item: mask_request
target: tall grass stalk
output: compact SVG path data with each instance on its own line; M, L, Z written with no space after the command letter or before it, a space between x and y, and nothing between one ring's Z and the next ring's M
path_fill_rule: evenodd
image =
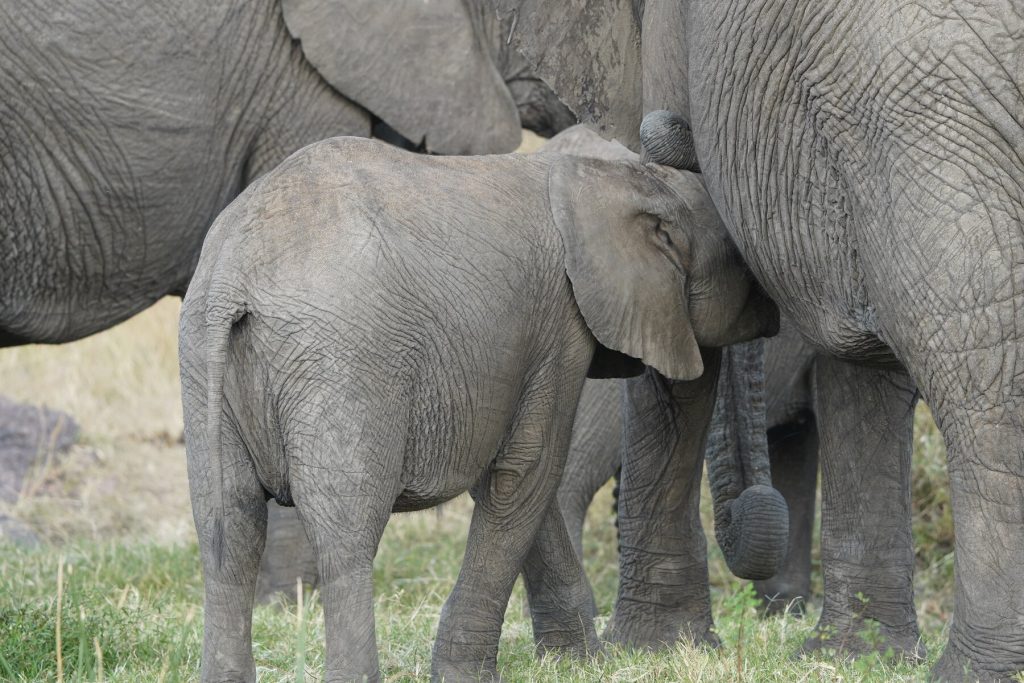
M298 577L296 582L297 608L297 631L296 648L295 671L295 679L296 683L304 683L305 679L305 636L304 605L303 600L304 596L302 578Z
M62 632L61 634L62 620L63 582L63 577L64 557L60 556L58 563L57 584L56 615L55 636L56 656L57 678L57 683L63 683Z
M94 648L96 659L96 677L97 683L104 683L103 654L98 637L94 637L93 640Z
M78 649L74 681L77 683L83 679L85 668L85 662L87 650L86 623L85 611L84 607L80 606L79 611L80 615L77 627L78 637Z

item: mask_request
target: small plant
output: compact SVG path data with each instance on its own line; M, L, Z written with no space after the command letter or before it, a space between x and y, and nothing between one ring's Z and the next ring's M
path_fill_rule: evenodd
M746 582L738 589L728 594L724 601L722 619L736 623L737 627L735 646L735 674L738 680L744 678L745 662L745 650L748 626L748 622L756 620L760 602L752 583Z

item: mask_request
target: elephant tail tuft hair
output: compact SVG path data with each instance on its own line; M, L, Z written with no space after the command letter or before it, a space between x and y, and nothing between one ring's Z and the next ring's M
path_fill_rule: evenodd
M206 315L207 410L207 439L210 470L213 480L213 499L212 509L215 516L212 534L213 553L217 567L221 569L224 552L226 508L224 487L225 481L222 451L222 422L224 395L224 373L231 329L247 312L245 304L225 298L213 298L213 302L208 307Z

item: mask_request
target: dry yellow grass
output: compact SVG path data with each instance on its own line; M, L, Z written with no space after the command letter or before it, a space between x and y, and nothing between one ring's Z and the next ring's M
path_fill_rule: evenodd
M45 539L137 537L164 542L188 539L193 534L187 494L177 362L176 330L180 300L168 297L138 316L110 330L79 341L57 346L34 345L0 350L0 375L3 393L16 400L68 411L81 425L80 442L56 468L35 474L40 484L34 496L19 501L12 512Z

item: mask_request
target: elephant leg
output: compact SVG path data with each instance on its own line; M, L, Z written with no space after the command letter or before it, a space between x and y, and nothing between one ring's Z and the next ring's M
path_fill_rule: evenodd
M597 491L614 476L620 462L621 430L621 407L619 382L614 380L588 380L584 385L577 411L565 472L558 490L558 503L577 556L583 559L582 544L583 529L587 511Z
M256 603L267 604L278 598L293 601L296 597L296 579L300 577L305 587L314 588L319 584L315 553L307 537L294 507L283 507L271 499L268 503L267 538L257 583Z
M575 553L558 505L554 504L544 517L532 547L525 561L523 571L530 602L534 636L539 652L563 652L578 656L596 652L599 645L593 625L593 594L583 570L580 558Z
M1024 669L1024 582L1021 577L1024 564L1024 375L1020 370L1020 359L1024 358L1024 342L1010 343L1001 360L988 360L988 366L974 358L961 359L960 371L982 372L1003 367L1002 374L965 378L948 370L942 386L929 389L930 406L946 442L954 526L955 605L948 643L932 673L935 679L955 681L1008 681ZM1004 370L1016 354L1017 374ZM979 386L992 393L981 394Z
M204 638L200 681L204 683L249 683L257 681L252 652L251 621L257 574L266 532L266 506L263 492L247 452L231 428L225 426L222 437L221 458L224 464L223 497L222 511L212 509L209 496L197 495L209 481L206 469L198 471L194 462L189 461L189 480L204 570ZM216 532L212 519L222 513L222 539L215 539ZM219 563L214 549L218 542L222 549Z
M764 603L766 614L787 613L794 616L803 616L806 604L810 597L811 552L818 469L818 438L816 425L812 415L802 415L797 422L772 428L767 435L773 487L783 495L789 508L789 541L785 563L779 573L768 579L754 582L755 589Z
M557 505L556 495L572 433L573 411L553 410L552 406L577 406L582 382L571 382L561 376L540 379L518 411L519 419L499 454L471 491L475 504L463 563L455 586L442 610L432 657L432 681L496 680L498 643L506 609L514 582L537 538L541 539L528 576L542 629L537 639L569 650L582 651L597 643L589 608L589 591L581 588L587 582L578 559L572 551ZM542 568L537 564L554 558L557 566ZM569 598L557 596L561 589L567 589ZM581 627L565 625L570 620L581 623Z
M378 458L372 453L349 453L343 437L326 435L314 440L293 439L295 453L290 459L303 461L291 466L292 487L299 517L314 549L321 583L320 592L324 612L326 647L324 682L332 683L379 680L379 665L375 634L372 573L374 557L398 491L401 454L382 448ZM311 456L319 461L306 466L304 458Z
M623 454L618 515L620 539L620 583L614 614L605 634L606 640L638 647L663 647L684 638L717 646L719 642L712 629L706 543L699 515L700 486L707 429L713 409L720 356L706 353L704 376L692 382L672 382L649 369L642 375L624 382Z
M822 468L822 560L824 591L822 614L815 634L802 646L804 651L830 647L854 654L875 650L882 652L889 650L914 659L923 656L913 598L914 552L911 525L910 476L913 445L913 418L917 397L916 388L904 370L886 371L852 364L824 355L816 360L813 379Z
M596 493L618 470L621 435L621 415L619 383L614 380L587 380L580 397L564 474L558 489L557 500L574 552L582 563L583 557L583 531L588 509ZM597 610L591 591L590 615L597 616ZM528 615L529 606L524 604L524 613ZM534 596L527 590L528 602Z

